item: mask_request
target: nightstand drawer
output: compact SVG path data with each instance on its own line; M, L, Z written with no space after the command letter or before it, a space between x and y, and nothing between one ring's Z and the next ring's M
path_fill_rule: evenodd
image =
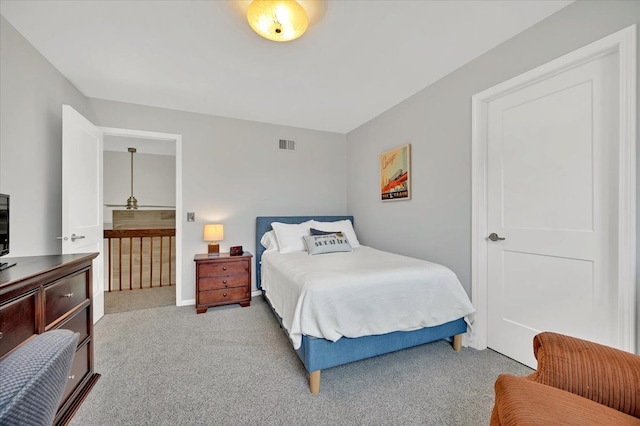
M249 269L249 262L245 261L225 261L227 262L203 263L198 265L198 272L199 277L203 277L221 275L228 275L248 273Z
M88 279L86 271L81 273L65 278L45 288L45 324L48 325L76 306L80 304L88 298L88 294L87 283Z
M199 304L210 304L223 303L235 300L241 299L245 299L249 297L249 289L245 287L238 287L221 290L200 291L198 295L199 297Z
M36 293L33 292L25 296L1 306L0 309L0 357L7 353L15 347L37 333L36 324Z
M222 289L237 287L248 286L249 282L249 274L241 274L243 275L220 276L216 277L212 277L200 278L199 283L199 290L204 291Z

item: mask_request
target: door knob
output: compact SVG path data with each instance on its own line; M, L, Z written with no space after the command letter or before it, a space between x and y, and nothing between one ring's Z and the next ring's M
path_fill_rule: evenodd
M500 237L499 235L495 233L491 233L488 237L491 241L495 241L504 240L506 239L504 237Z
M73 242L78 239L83 239L86 237L84 236L77 236L76 234L72 234L71 237L70 236L72 242Z

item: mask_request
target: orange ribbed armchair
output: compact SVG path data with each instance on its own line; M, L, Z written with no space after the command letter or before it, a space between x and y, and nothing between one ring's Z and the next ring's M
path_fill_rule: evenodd
M538 364L537 372L525 377L500 375L495 384L495 403L490 422L491 426L504 425L598 425L640 425L640 356L591 342L555 333L545 332L534 336L533 347Z

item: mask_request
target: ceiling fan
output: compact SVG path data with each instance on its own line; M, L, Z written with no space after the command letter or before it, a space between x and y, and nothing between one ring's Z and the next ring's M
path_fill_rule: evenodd
M131 195L127 200L126 204L104 204L105 207L124 207L128 210L136 210L140 207L167 208L175 209L175 206L153 205L139 205L137 200L133 194L134 165L133 154L137 152L137 149L129 146L128 151L131 155Z

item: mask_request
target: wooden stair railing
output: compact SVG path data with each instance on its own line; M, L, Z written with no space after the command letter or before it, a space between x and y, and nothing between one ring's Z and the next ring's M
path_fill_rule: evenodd
M124 265L128 270L128 290L134 290L134 269L138 268L138 284L137 289L154 288L154 269L159 273L157 284L161 287L175 284L174 278L175 268L175 228L149 228L147 229L116 229L104 230L104 238L108 240L108 291L123 291L123 257L125 261ZM117 289L114 283L114 270L117 266ZM159 250L154 257L154 246ZM138 246L134 254L134 245ZM145 283L145 275L149 277ZM123 254L123 239L125 244ZM144 274L146 268L149 274ZM115 244L111 240L118 240ZM169 247L165 251L165 244ZM167 283L166 276L170 277ZM168 269L168 274L163 273Z

